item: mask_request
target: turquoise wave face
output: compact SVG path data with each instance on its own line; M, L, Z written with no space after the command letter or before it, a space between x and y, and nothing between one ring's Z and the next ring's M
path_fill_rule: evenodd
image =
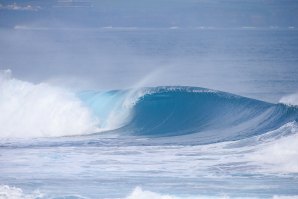
M130 135L154 138L176 137L194 140L199 143L208 143L240 139L265 133L278 128L286 123L297 120L298 116L298 111L297 107L291 107L281 104L274 104L227 93L202 88L190 87L157 87L155 88L145 88L134 91L130 90L103 92L98 93L94 92L89 92L81 93L80 97L93 111L103 122L101 123L102 127L122 135Z
M128 120L130 113L130 109L124 106L125 101L129 91L122 90L124 91L118 91L113 91L101 92L91 91L87 91L79 93L79 97L84 103L86 105L90 108L93 113L100 121L99 125L100 129L107 130L114 129L118 127L123 126L126 120Z

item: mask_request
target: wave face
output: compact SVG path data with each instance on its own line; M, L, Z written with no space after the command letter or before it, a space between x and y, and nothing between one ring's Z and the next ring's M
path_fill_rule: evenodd
M104 123L107 129L117 129L113 131L123 135L131 135L155 138L190 136L194 139L194 135L200 143L207 143L231 140L235 140L261 134L276 129L285 124L292 121L296 121L298 117L298 112L297 107L292 107L281 104L274 104L247 98L223 92L215 91L203 88L191 87L158 87L154 88L145 88L134 91L118 91L102 92L98 93L94 92L85 92L80 95L81 100L89 106L98 117L102 118L106 118ZM110 120L116 121L117 125ZM113 125L107 124L112 123Z

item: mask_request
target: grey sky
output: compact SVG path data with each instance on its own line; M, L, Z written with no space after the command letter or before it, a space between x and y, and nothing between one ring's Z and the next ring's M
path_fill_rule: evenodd
M297 16L298 1L294 0L197 0L124 0L102 0L98 1L94 0L59 0L55 1L19 0L17 1L0 1L1 14L0 23L1 27L13 27L17 25L32 25L45 27L52 26L57 27L65 26L81 28L83 27L120 26L155 27L172 26L181 26L185 27L194 26L217 26L221 27L248 26L297 26L298 23Z

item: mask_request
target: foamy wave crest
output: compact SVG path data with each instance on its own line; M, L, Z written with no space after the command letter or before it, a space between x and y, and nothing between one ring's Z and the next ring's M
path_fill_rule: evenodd
M293 127L293 131L295 130L294 134L277 139L272 142L261 144L259 149L249 155L249 159L258 163L266 172L291 173L298 173L298 144L297 146L298 140L298 134L297 127Z
M296 93L294 94L288 95L281 98L279 102L287 105L293 105L297 106L298 104L298 93Z
M147 191L143 191L142 188L138 187L134 189L134 191L125 199L174 199L174 197L167 195L161 195L153 192Z
M11 77L11 70L0 71L0 137L4 138L11 137L49 137L75 135L85 134L95 132L98 130L97 126L99 122L81 102L74 94L66 90L49 85L45 83L35 84L19 80Z
M227 195L219 196L202 196L204 195L198 196L182 197L178 197L170 195L165 195L149 191L146 191L144 190L140 187L136 187L131 194L127 197L124 199L257 199L259 198L249 197L231 197ZM298 197L297 195L291 196L283 196L276 195L272 196L272 199L298 199Z
M22 189L14 187L11 187L7 185L0 185L0 199L32 199L43 198L43 194L37 191L33 193L29 194L25 194Z
M44 194L39 191L35 191L31 193L24 193L24 191L20 188L15 187L6 185L0 185L0 199L49 199L62 198L85 199L89 199L88 197L84 197L79 195L68 195L52 196L48 196ZM217 196L203 196L205 195L197 196L180 197L171 195L156 193L157 192L147 191L144 190L140 187L136 187L132 192L130 195L122 199L258 199L260 198L248 197L231 197L227 195ZM275 199L298 199L298 195L287 196L279 195L275 195L270 198Z
M274 196L273 199L298 199L298 196Z
M126 198L124 199L198 199L203 197L185 197L183 198L169 195L165 195L149 191L146 191L144 190L140 187L136 187L130 195ZM225 198L224 196L223 198Z

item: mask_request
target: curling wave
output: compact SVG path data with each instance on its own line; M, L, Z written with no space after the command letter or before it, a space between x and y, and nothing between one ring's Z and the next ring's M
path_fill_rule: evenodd
M297 121L298 117L298 106L289 106L282 104L273 104L228 93L195 87L162 87L107 91L98 92L90 91L75 93L43 83L39 84L34 84L15 79L11 77L10 71L0 72L0 137L54 137L91 134L104 131L111 131L124 136L133 136L155 138L164 140L170 137L189 140L194 140L198 143L209 143L242 139L272 131L290 122Z
M114 131L120 134L150 137L155 138L174 137L181 136L194 138L201 143L208 143L232 140L236 140L265 133L272 130L276 129L289 122L296 121L298 117L298 109L294 106L289 106L282 104L274 104L227 93L203 88L191 87L158 87L138 89L138 95L131 91L114 91L103 93L88 92L81 95L81 99L85 103L101 118L108 118L107 121L111 122L112 118L122 122Z

